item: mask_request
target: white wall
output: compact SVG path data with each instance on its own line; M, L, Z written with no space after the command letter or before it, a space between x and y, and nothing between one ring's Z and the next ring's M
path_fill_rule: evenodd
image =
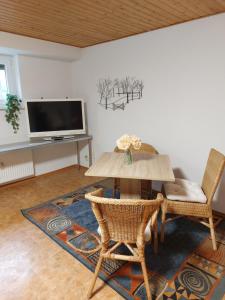
M224 116L225 104L225 14L210 17L135 36L117 41L90 47L83 50L83 54L80 60L73 63L73 78L74 96L82 97L88 101L88 114L89 132L93 134L94 154L95 159L104 151L110 151L114 148L116 139L125 133L132 133L140 136L142 140L155 146L160 153L169 154L177 175L200 182L208 154L212 146L225 153L225 120ZM125 111L107 111L98 105L97 82L101 77L122 78L127 75L133 76L144 81L144 97L126 106ZM215 208L225 212L225 188L222 184L219 195L215 201Z
M81 53L81 49L76 47L57 43L42 40L23 36L18 35L10 33L0 31L0 53L15 55L17 54L22 55L38 57L43 57L53 59L72 61L80 58Z
M71 68L71 63L66 61L57 60L41 58L30 57L24 56L19 56L19 60L20 80L21 85L22 95L24 99L31 98L42 98L40 97L49 98L65 98L66 96L70 97L72 93Z

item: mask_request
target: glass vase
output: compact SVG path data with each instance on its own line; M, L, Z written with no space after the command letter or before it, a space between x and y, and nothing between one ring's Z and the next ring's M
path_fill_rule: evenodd
M132 154L130 149L129 149L125 151L124 156L124 160L125 164L129 165L132 164Z

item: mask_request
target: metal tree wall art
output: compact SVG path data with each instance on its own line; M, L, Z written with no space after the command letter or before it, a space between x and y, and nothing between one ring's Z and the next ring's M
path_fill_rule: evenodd
M108 78L106 79L100 79L97 84L98 91L100 98L98 104L104 107L106 110L109 109L115 110L120 109L124 110L126 105L135 100L142 98L144 85L142 81L138 80L133 77L127 77L121 80L117 79L112 80Z

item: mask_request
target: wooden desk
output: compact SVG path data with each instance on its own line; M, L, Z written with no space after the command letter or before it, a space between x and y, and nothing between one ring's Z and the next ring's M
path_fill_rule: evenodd
M141 190L141 179L147 180L166 181L175 181L175 179L168 155L151 155L147 153L133 153L133 163L127 166L124 161L124 153L106 152L86 171L85 175L88 176L106 177L119 178L121 179L120 184L121 194L121 198L140 198Z

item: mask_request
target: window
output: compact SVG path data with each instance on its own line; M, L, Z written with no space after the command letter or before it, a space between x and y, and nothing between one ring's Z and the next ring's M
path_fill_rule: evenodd
M5 105L6 97L7 93L11 93L12 94L17 93L16 90L15 74L14 61L12 56L6 55L0 55L0 109L3 109Z
M6 99L6 95L8 92L8 85L6 71L6 66L4 64L0 64L0 101L1 99L3 103Z

